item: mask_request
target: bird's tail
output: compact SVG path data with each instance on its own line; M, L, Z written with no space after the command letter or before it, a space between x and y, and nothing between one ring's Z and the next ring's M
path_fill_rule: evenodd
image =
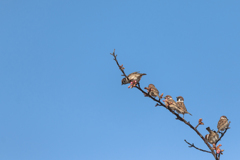
M189 114L192 116L192 114L188 112L186 113Z
M207 127L206 130L208 130L209 134L211 131L210 127Z

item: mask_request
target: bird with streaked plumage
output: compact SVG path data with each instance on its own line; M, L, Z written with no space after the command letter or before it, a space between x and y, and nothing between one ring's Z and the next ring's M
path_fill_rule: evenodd
M183 114L183 120L184 118L184 114L190 114L192 117L192 114L188 112L185 106L184 102L184 98L182 96L178 96L177 99L177 103L176 101L177 107L177 111L176 109L177 113L182 114Z
M143 75L147 75L144 73L134 72L130 74L129 75L121 80L122 85L125 84L131 83L129 84L131 85L127 87L130 88L131 87L132 88L137 85L140 81Z
M159 92L157 88L152 84L149 84L148 89L150 97L151 96L155 98L156 97L158 97L160 100L162 97L163 96L159 96Z
M162 101L165 102L166 107L168 108L168 107L173 111L177 110L178 108L176 103L172 98L170 95L167 95L163 98L166 99Z
M221 116L219 122L218 120L218 125L217 126L218 130L217 133L220 133L218 132L223 131L228 128L228 124L229 124L228 120L226 116Z
M219 136L217 132L210 129L210 127L207 127L206 130L210 133L206 135L205 138L209 143L214 144L218 141L219 137Z

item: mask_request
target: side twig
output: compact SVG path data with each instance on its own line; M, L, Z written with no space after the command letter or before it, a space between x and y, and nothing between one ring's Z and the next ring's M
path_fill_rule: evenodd
M209 153L213 153L212 152L201 149L195 146L193 143L191 144L185 140L184 141L191 146L189 146L190 148L193 147L198 150Z
M194 128L197 129L197 127L201 124L196 124L198 125Z

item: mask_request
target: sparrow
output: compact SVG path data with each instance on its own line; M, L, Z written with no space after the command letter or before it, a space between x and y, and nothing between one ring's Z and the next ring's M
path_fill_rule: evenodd
M131 86L131 88L137 85L141 79L142 76L147 74L144 73L134 72L132 73L127 76L129 78L126 78L126 77L121 80L122 85L125 84L131 83L129 87Z
M163 97L159 96L159 92L156 87L152 84L149 84L148 89L149 95L153 97L158 97L160 99Z
M184 103L184 98L182 96L178 96L177 98L177 102L176 102L178 109L176 111L178 112L176 113L183 114L183 120L184 118L184 114L190 114L191 115L187 110Z
M168 109L169 106L171 110L174 111L178 109L176 102L174 101L170 95L168 95L164 97L166 99L162 101L166 103L165 104Z
M208 130L209 134L206 135L205 138L209 143L214 144L218 141L219 137L219 136L216 131L211 130L210 127L207 127L206 130Z
M218 120L218 125L217 126L218 130L217 133L221 132L219 131L224 131L227 127L228 129L228 120L226 116L221 116L219 122Z

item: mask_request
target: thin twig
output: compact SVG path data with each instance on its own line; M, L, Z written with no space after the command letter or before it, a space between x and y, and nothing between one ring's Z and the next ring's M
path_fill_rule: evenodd
M212 154L216 160L217 160L217 157L214 151L207 141L205 139L198 130L193 127L190 123L191 122L187 122L186 120L179 116L179 114L178 114L173 111L168 107L165 106L167 105L164 105L161 101L156 99L153 97L149 95L148 97L150 98L160 104L158 105L161 106L162 106L169 110L169 111L177 117L176 119L181 121L183 122L195 131L201 138L211 151L212 152L208 151L209 153L213 153ZM109 53L114 56L114 60L115 60L119 68L122 72L125 77L128 78L123 70L119 64L116 58L117 55L115 55L115 48L113 53ZM140 85L138 82L138 86L134 86L143 93L147 95L148 95L148 93L141 89Z
M195 146L193 143L191 144L185 140L184 141L191 146L189 146L190 148L193 147L198 150L209 153L213 153L212 152L201 149Z
M114 56L114 60L115 60L119 68L122 72L124 76L128 79L128 78L122 68L119 64L116 58L118 56L116 55L115 54L115 48L113 52L114 53L109 53Z
M194 128L197 129L197 127L201 124L197 123L199 124Z

